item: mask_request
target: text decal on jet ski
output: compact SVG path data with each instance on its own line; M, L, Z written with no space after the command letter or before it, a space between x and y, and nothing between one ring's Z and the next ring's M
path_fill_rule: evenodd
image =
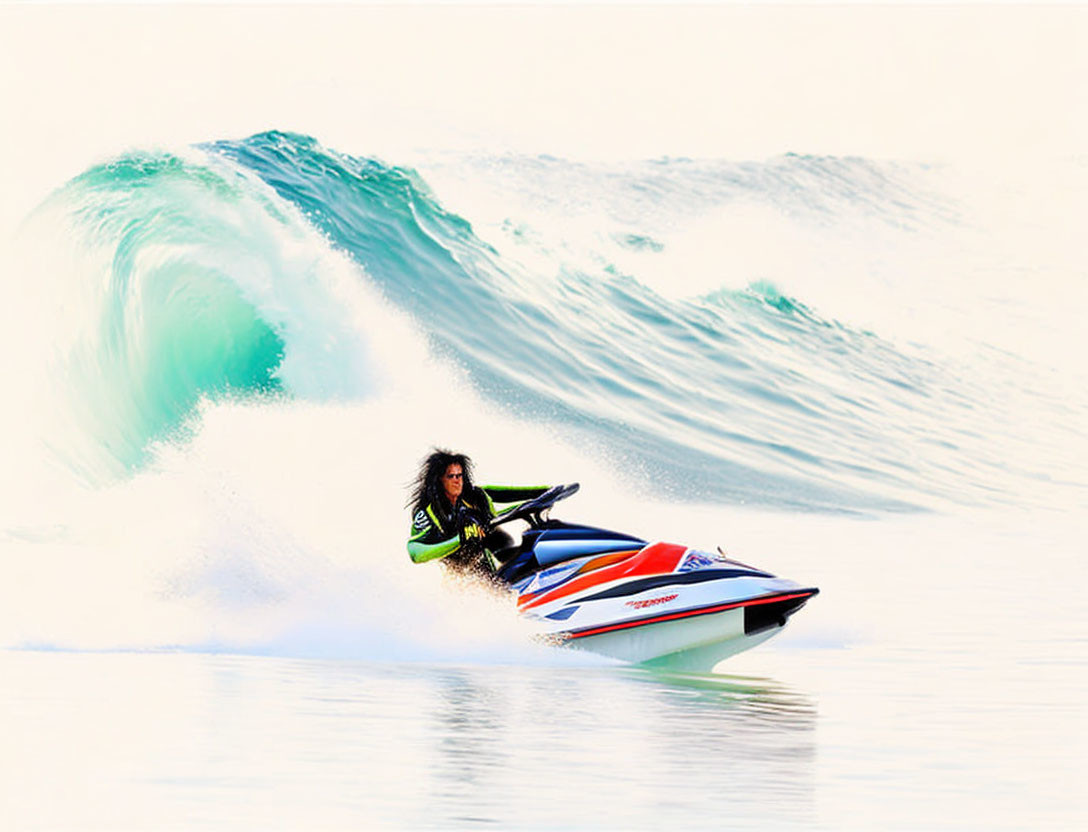
M656 598L643 600L631 601L626 602L626 606L632 607L637 609L641 609L666 603L673 600L678 597L677 593L660 596Z

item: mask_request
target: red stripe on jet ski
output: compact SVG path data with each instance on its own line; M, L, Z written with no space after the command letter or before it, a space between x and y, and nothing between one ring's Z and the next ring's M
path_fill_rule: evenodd
M588 629L568 632L562 635L569 639L575 639L618 630L713 613L739 608L784 601L801 598L810 598L815 592L799 592L801 593L779 594L743 601L686 610L668 614L660 615Z
M569 580L574 577L629 559L638 554L642 550L632 549L611 553L596 557L584 564L572 575L564 580ZM524 608L527 603L558 587L552 586L534 593L524 593L520 594L517 602L520 608Z
M682 557L689 550L685 546L667 543L655 543L644 548L636 556L614 565L596 570L590 574L568 581L537 596L523 596L519 601L519 609L524 610L558 599L581 590L617 579L644 575L668 573L674 571Z

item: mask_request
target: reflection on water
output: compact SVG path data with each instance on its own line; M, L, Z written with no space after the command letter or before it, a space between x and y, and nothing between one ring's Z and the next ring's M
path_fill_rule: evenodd
M711 827L728 817L730 827L800 824L812 818L815 705L804 696L768 679L659 673L627 668L574 670L475 667L428 671L439 695L426 708L431 724L429 739L438 754L427 812L419 822L534 826L581 825L631 828L658 825L664 821Z
M1086 803L1078 782L1084 757L1083 657L1027 665L1028 654L1008 639L1003 654L866 645L846 650L781 649L752 655L741 676L688 676L612 666L446 666L173 654L93 654L0 651L0 825L5 829L147 830L200 829L544 828L847 829L1080 829ZM788 686L767 676L785 667L795 682Z
M434 680L439 692L427 714L436 722L432 737L437 753L437 765L431 772L438 788L431 798L464 814L446 819L467 822L486 822L491 820L478 804L479 800L469 802L477 805L464 805L466 795L485 795L495 773L506 769L512 761L504 737L508 727L502 704L487 686L475 683L469 674L452 671L440 672Z
M610 667L542 667L402 665L175 654L0 653L0 766L7 774L0 807L7 828L146 829L316 829L493 827L498 828L643 828L675 823L690 828L806 825L812 815L815 706L805 695L765 679L669 675ZM63 795L91 795L93 800L59 799Z

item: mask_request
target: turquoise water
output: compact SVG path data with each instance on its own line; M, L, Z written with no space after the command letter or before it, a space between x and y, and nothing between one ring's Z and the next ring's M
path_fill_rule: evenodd
M545 828L1072 828L1086 815L1075 779L1088 748L1083 708L1087 608L1074 589L1082 576L1088 457L1084 356L1075 346L1082 257L1046 246L985 190L944 167L790 155L759 162L669 159L623 164L522 156L421 155L399 164L287 132L176 149L126 152L62 184L20 228L8 265L3 352L11 361L0 533L0 692L8 789L0 813L14 829L493 827ZM531 644L504 602L454 585L404 557L405 487L431 444L466 449L489 481L583 482L563 517L729 553L822 590L782 635L701 679L657 675ZM1047 229L1068 221L1058 215L1032 218Z
M533 158L496 160L509 201L527 186L580 196L593 207L514 203L499 227L482 230L442 205L418 171L329 150L306 136L269 132L241 141L214 143L184 159L164 153L123 157L77 177L50 200L74 227L84 259L101 258L89 336L67 355L70 382L96 446L108 446L118 467L133 471L147 462L146 447L183 424L200 398L286 391L303 399L366 396L353 361L318 367L308 353L299 374L322 376L317 392L285 382L282 361L316 336L341 345L348 333L328 331L329 290L285 244L315 230L323 239L299 243L343 253L436 356L462 369L479 395L520 421L550 424L615 465L651 470L662 492L680 498L808 510L914 510L946 504L985 506L1084 500L1084 484L1060 468L1066 440L1079 432L1060 383L1047 390L1034 367L999 343L975 343L968 359L944 355L932 345L871 330L777 287L766 274L776 255L748 275L728 272L736 242L728 225L681 264L701 271L721 269L716 289L688 293L646 278L672 250L661 238L720 210L774 205L790 234L821 234L849 253L857 240L842 229L859 228L907 259L966 230L954 204L933 194L930 170L856 160L785 157L759 165L667 160L615 170ZM336 323L373 342L387 337L376 319ZM587 212L580 242L554 223L572 210ZM872 292L888 279L878 271L858 292ZM825 264L797 259L789 271L825 268ZM1019 411L1027 405L1034 420L1026 432ZM970 315L993 314L976 298ZM955 305L937 295L922 304ZM949 281L965 279L950 263Z

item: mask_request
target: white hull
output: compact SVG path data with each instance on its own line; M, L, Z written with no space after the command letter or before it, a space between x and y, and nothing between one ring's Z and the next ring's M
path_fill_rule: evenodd
M747 608L770 609L764 602L808 596L808 591L788 579L739 577L685 585L657 587L641 593L586 601L599 587L545 605L532 617L545 621L550 614L562 616L549 622L549 633L565 640L566 645L631 663L646 664L696 672L707 672L724 659L758 645L772 637L784 627L785 619L761 622L758 626L746 626Z
M631 546L630 538L612 540L613 532L560 524L540 531L532 553L550 558L555 552L577 556L534 571L517 583L520 614L541 626L541 633L573 647L631 663L705 672L730 656L759 645L781 630L789 617L819 591L727 558L664 542L641 545L637 551L622 549L610 551L606 547ZM605 554L581 554L588 549L599 550L606 546Z
M711 670L716 664L731 656L756 646L775 635L783 627L775 627L747 636L744 631L744 609L732 609L717 613L617 630L569 640L570 646L633 663L641 663L695 672Z

